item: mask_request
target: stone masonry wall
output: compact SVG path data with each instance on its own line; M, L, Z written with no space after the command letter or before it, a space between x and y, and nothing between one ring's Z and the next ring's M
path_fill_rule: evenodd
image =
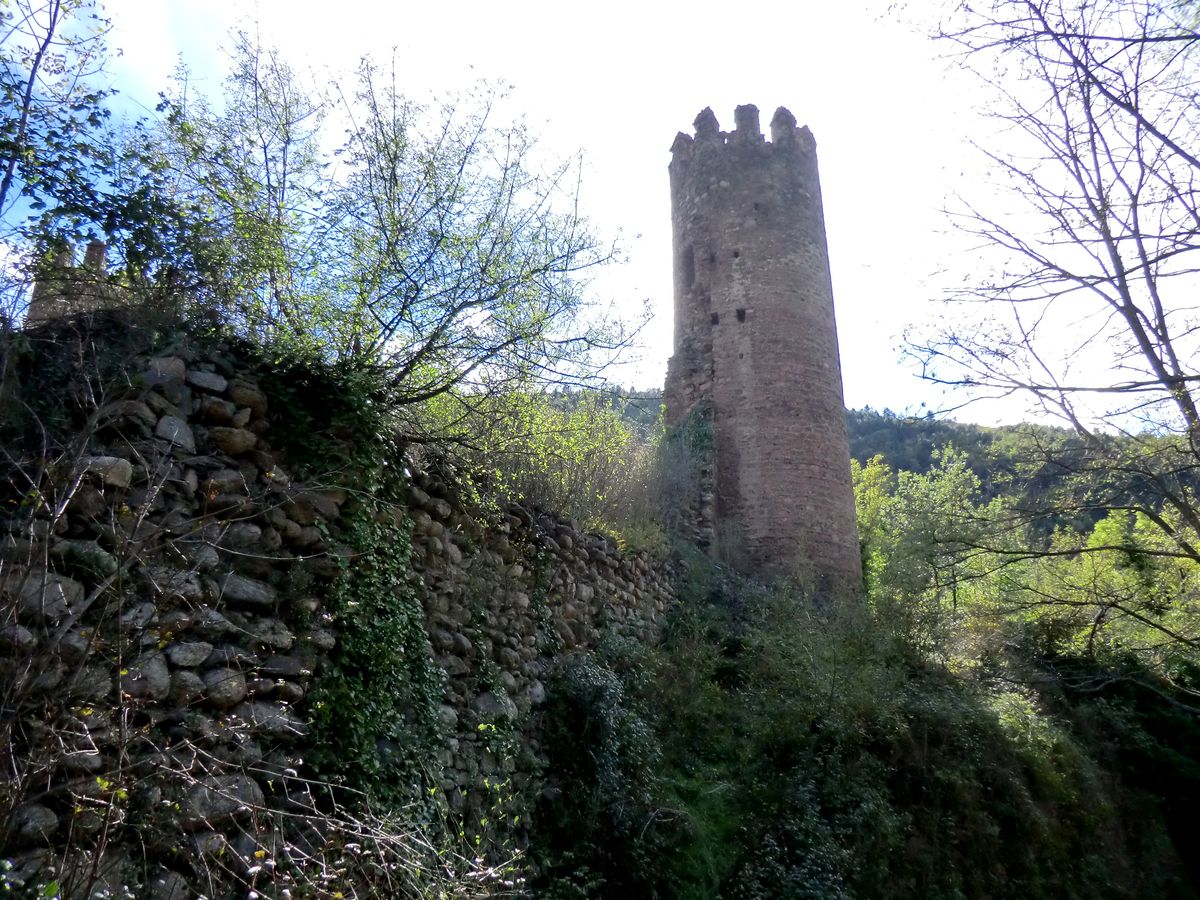
M557 658L595 645L603 632L650 644L657 642L663 617L673 601L671 565L644 552L621 554L610 539L581 531L578 524L520 504L509 505L501 520L482 527L440 479L418 472L411 494L414 569L419 573L428 631L437 663L448 677L443 717L454 733L443 753L443 787L452 808L459 810L484 801L485 793L478 789L482 779L515 772L514 787L527 793L534 773L517 771L518 760L500 760L481 746L480 724L528 722L528 713L546 701L545 679ZM538 756L537 736L528 734L523 743L531 759ZM486 668L494 673L500 689L480 678Z
M671 180L675 297L675 352L669 366L665 395L667 424L677 425L698 414L707 418L713 434L712 484L698 504L713 538L727 556L772 574L812 574L819 592L862 589L834 309L814 141L787 110L779 108L771 123L771 141L763 140L756 107L740 106L734 132L721 132L711 109L696 118L695 135L678 134L672 149Z
M98 398L79 437L54 460L14 451L0 533L0 684L6 744L0 748L0 855L10 884L59 883L64 895L165 898L239 896L282 878L285 871L323 866L318 789L307 780L303 761L312 744L304 700L340 638L323 600L342 567L355 561L335 536L353 487L296 483L289 474L294 465L273 446L272 428L289 410L272 409L252 370L228 349L200 354L185 350L133 361L124 387ZM418 470L408 503L392 513L413 521L413 579L425 611L428 650L443 673L441 784L449 808L472 814L487 800L483 785L503 776L523 799L537 796L541 771L534 712L546 699L546 677L560 657L591 646L605 630L653 642L672 599L669 567L643 554L621 555L609 541L542 511L509 504L483 524L458 498L453 484ZM517 752L502 756L486 744L480 725L502 723L515 733Z
M86 246L82 265L76 266L70 248L59 252L40 275L34 287L25 319L27 326L80 313L118 307L128 301L128 295L115 280L107 277L106 268L107 247L105 243L94 239Z

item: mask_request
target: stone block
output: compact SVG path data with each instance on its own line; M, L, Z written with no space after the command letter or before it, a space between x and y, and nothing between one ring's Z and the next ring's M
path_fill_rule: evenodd
M171 444L179 447L189 453L194 453L196 449L195 435L187 422L175 415L165 415L159 420L155 430L155 435Z

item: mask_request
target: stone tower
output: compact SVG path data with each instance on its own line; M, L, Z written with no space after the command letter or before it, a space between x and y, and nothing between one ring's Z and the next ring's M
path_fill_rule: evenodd
M695 119L695 136L680 133L673 144L670 171L674 257L674 347L664 394L667 424L700 427L712 436L692 510L700 536L711 540L723 556L772 575L793 574L812 580L818 596L861 591L861 568L829 264L813 135L788 110L779 107L770 124L770 142L761 133L756 106L738 106L733 132L722 132L710 108Z

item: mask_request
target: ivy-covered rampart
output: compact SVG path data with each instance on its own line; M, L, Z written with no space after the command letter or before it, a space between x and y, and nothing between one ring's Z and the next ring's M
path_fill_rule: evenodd
M53 896L231 896L236 893L351 896L366 884L380 896L404 896L472 861L489 839L517 848L545 773L538 723L553 668L609 631L651 642L672 599L668 566L645 554L621 555L613 543L543 511L497 500L485 514L470 506L449 467L428 454L421 460L394 441L384 396L365 374L268 359L237 342L169 329L139 329L110 316L45 325L5 344L3 514L0 550L0 673L5 780L0 787L0 877L7 888ZM443 840L470 842L456 856Z

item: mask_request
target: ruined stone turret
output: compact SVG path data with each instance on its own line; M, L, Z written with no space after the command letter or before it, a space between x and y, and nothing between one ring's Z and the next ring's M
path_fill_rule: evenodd
M770 122L770 142L761 134L756 106L737 107L734 132L722 132L710 108L696 117L694 137L680 132L673 145L670 169L674 255L675 337L664 393L668 425L701 424L712 433L711 454L693 505L698 533L726 558L771 575L795 574L812 581L819 595L861 591L861 572L830 272L813 135L782 107Z
M30 326L52 319L112 308L127 302L119 288L106 275L106 243L94 239L86 247L82 266L74 265L74 255L70 248L61 249L38 274L24 322Z

